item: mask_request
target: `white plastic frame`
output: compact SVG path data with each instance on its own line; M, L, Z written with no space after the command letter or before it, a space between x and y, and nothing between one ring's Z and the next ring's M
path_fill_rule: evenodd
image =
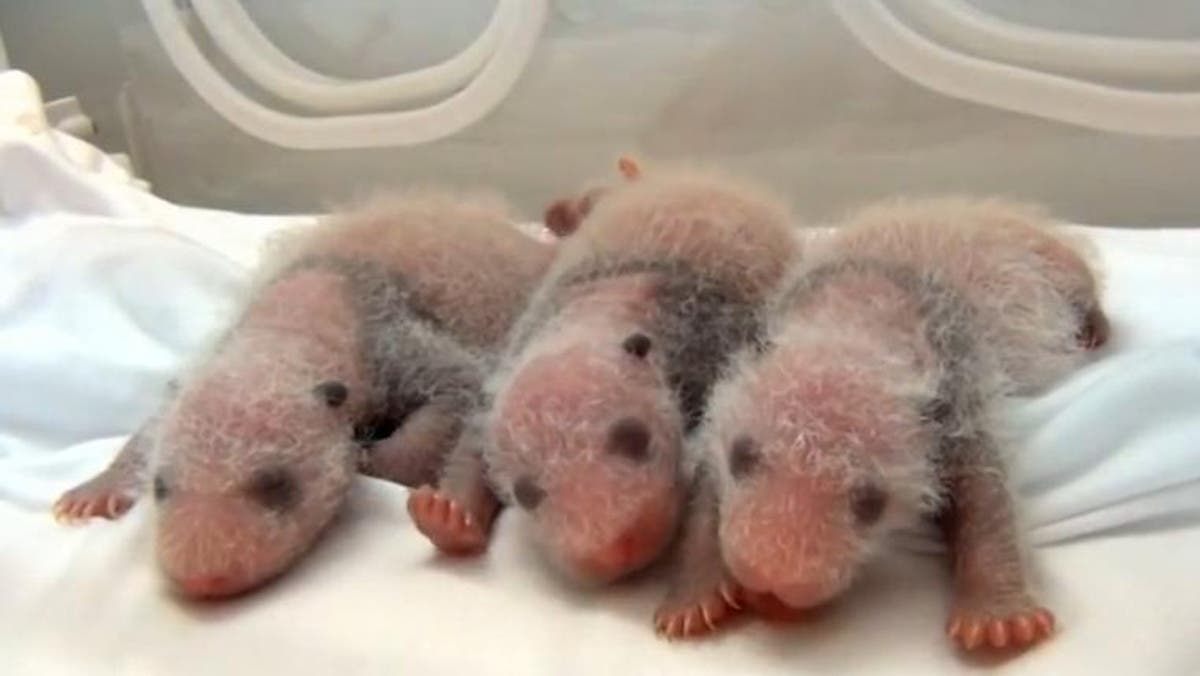
M521 0L499 0L488 24L478 37L462 51L444 62L414 71L376 79L348 80L333 78L300 65L285 54L261 31L238 0L192 0L192 6L208 34L231 61L261 87L286 100L311 110L325 112L350 112L447 95L469 83L495 53L502 34L512 29L513 22L519 19Z
M211 64L199 49L171 0L141 0L150 24L171 61L189 84L206 103L245 133L281 146L299 149L343 149L420 144L437 140L461 131L484 117L508 95L531 57L548 13L548 0L521 0L517 6L521 13L500 36L496 52L475 78L460 91L440 102L418 109L395 112L317 117L301 117L280 112L256 102L231 85Z
M1051 69L1099 75L1170 77L1193 77L1200 74L1200 42L1179 40L1155 40L1113 37L1049 30L1018 24L991 15L960 0L904 0L900 3L907 14L913 15L936 32L978 55L995 60Z
M833 0L834 9L856 38L881 61L902 75L928 88L949 96L998 108L1105 131L1154 136L1191 137L1200 136L1200 93L1158 93L1118 88L1030 70L953 52L930 41L903 24L880 0Z

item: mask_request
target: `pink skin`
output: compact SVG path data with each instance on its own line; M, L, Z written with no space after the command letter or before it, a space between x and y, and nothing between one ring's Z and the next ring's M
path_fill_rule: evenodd
M927 425L899 393L900 374L843 367L838 364L886 363L886 357L845 351L843 345L816 343L779 348L767 359L718 416L712 456L722 463L718 473L722 494L719 531L723 559L731 576L743 589L742 602L777 616L815 608L840 597L894 526L911 523L928 508L926 488L936 483L925 455L934 445ZM947 633L965 649L1025 647L1052 634L1054 617L1028 593L1012 518L1013 509L996 451L986 440L965 439L947 453L944 489L953 505L941 512L954 558L956 593ZM746 435L754 440L755 461L739 473L733 470L738 439ZM870 485L878 489L875 509L861 500Z
M157 530L158 558L163 571L185 595L222 596L247 591L280 574L313 544L341 506L357 461L351 422L362 407L365 387L354 343L356 322L347 304L343 278L327 271L297 273L266 290L195 384L186 387L166 411L160 430L161 457L167 460L155 473L167 490L159 504ZM256 473L285 468L296 496L281 506L266 505L253 487ZM336 381L347 386L347 399L332 406L314 391L322 382Z
M536 544L549 560L576 581L609 582L637 570L658 558L672 540L680 515L683 492L679 475L682 421L672 393L662 377L656 348L641 356L631 354L622 346L652 309L653 280L644 274L582 284L573 288L554 330L528 350L523 359L502 382L481 433L494 441L487 444L486 462L492 485L530 515ZM453 453L438 489L426 486L411 495L408 508L416 526L445 553L472 555L483 551L498 504L483 482L483 461L474 453ZM623 419L635 419L645 426L649 443L632 457L613 450L612 427ZM522 505L513 488L522 478L531 481L545 495L536 506ZM468 433L465 445L486 445Z
M789 342L787 338L740 383L737 395L728 397L716 417L710 457L717 459L722 496L719 532L724 561L748 605L778 614L780 607L803 611L831 602L847 590L864 563L881 547L883 537L898 525L912 523L931 508L935 491L950 498L939 512L953 553L956 595L946 632L965 649L1025 647L1052 634L1054 619L1029 593L998 450L983 430L961 438L945 451L940 477L932 476L935 439L918 406L911 403L921 390L916 360L905 363L885 341L875 354L844 334L830 341ZM754 463L736 462L739 438L753 439Z
M188 596L217 597L248 591L285 571L318 539L341 505L355 470L411 486L431 481L462 428L463 395L472 391L473 349L490 350L502 339L556 250L518 233L501 201L486 196L419 190L400 196L382 196L277 243L263 264L251 303L223 340L184 377L179 392L135 435L105 472L64 494L53 508L59 518L72 521L93 516L117 518L154 486L159 563L175 589ZM353 438L354 425L380 416L380 393L363 363L364 342L433 355L454 373L443 382L413 384L418 389L436 385L440 393L404 417L403 426L365 451ZM446 333L414 331L411 343L397 343L387 318L359 316L355 303L381 299L357 297L338 266L323 266L332 258L356 270L400 272L417 308L436 317ZM319 263L280 275L292 264L315 257Z
M546 496L530 510L536 541L546 555L575 579L603 582L618 578L653 562L668 545L678 522L682 493L678 472L681 425L665 384L658 381L658 372L620 348L623 334L612 334L607 349L598 350L590 344L568 344L550 354L535 357L524 365L500 396L491 424L496 442L495 452L490 458L497 481L508 490L520 477L531 477ZM615 422L631 418L644 422L650 438L643 460L632 459L612 450L610 436Z
M1109 337L1109 325L1098 302L1092 271L1067 242L1030 223L1027 212L996 202L908 202L867 211L857 223L831 236L809 262L816 273L783 297L768 354L740 362L714 391L701 440L716 499L693 506L703 512L688 523L717 522L709 532L693 528L684 539L690 551L661 611L658 628L670 637L703 634L740 605L775 617L792 618L839 598L891 531L932 513L942 522L951 553L955 585L947 635L965 650L1025 648L1053 634L1054 618L1030 593L1000 450L990 432L986 407L995 396L1015 390L1034 390L1082 362L1082 351L1099 348ZM881 262L937 271L937 280L906 277ZM822 254L833 264L858 263L843 275L823 279ZM959 356L961 369L943 379L940 366ZM715 547L721 552L721 564L707 564ZM703 609L704 626L694 622L697 607Z
M531 359L505 388L487 424L496 444L487 457L493 484L512 497L509 502L530 513L536 545L551 562L572 579L593 584L613 581L647 565L661 556L675 532L680 515L683 493L678 474L681 424L668 390L657 379L657 373L622 350L616 335L607 355L597 354L591 345L566 345L561 351ZM438 489L426 486L411 494L408 507L416 526L444 552L459 555L476 555L485 548L491 523L499 505L484 484L482 462L475 454L453 455ZM621 419L636 419L644 423L650 440L637 459L613 451L612 428ZM530 480L543 495L535 505L518 497L517 482Z
M805 541L814 528L827 536L818 545L830 552L829 558L853 556L857 538L841 538L827 525L811 523L819 512L804 509L806 503L832 513L842 506L846 491L834 477L811 478L804 474L763 472L753 477L754 489L727 489L725 498L735 505L719 510L724 520L717 519L717 484L732 485L727 468L718 467L694 489L691 511L680 548L680 563L666 599L655 613L656 631L668 638L695 637L712 631L745 607L773 620L791 620L799 613L776 597L772 587L779 586L790 599L835 595L850 579L821 581L820 585L800 577L801 570L821 564L796 555L815 552ZM782 436L801 422L782 413L794 406L810 409L806 396L821 404L828 399L852 402L858 411L882 402L870 388L859 388L840 373L802 381L806 363L831 364L862 358L862 350L839 352L825 349L791 357L779 349L762 361L746 397L726 401L732 388L719 386L709 407L715 417L706 427L710 430L723 430L728 418L738 422L730 437L706 435L713 456L722 455L745 430L769 429L779 424L781 439L775 448L756 449L786 456L780 462L786 465L793 449ZM876 297L879 311L861 331L896 333L913 331L917 309L908 297L877 278L865 274L822 292L812 306L809 320L840 322L857 298ZM931 356L916 340L896 340L890 352L910 364L927 363ZM853 419L826 405L823 433L834 436L851 432ZM721 563L722 548L730 539L752 543L733 546L728 566ZM735 535L718 535L732 523ZM767 552L759 551L766 542L777 549ZM736 495L749 497L738 506ZM842 535L855 533L852 528L843 528Z
M680 483L682 413L663 375L662 346L651 347L648 356L634 357L621 346L636 332L652 336L658 310L656 283L649 275L629 275L566 287L547 286L546 295L566 306L510 359L493 384L493 407L484 421L470 428L454 451L436 488L424 487L411 495L408 507L416 527L445 553L476 554L484 550L499 503L490 491L484 468L495 488L531 514L535 538L545 554L573 578L598 581L612 580L644 566L664 552L677 530L684 490ZM642 174L635 161L618 165L626 181L558 201L547 210L546 221L557 232L576 232L562 247L554 266L561 271L585 271L599 261L685 261L747 299L761 299L783 273L797 246L783 205L757 188L727 176L689 169ZM649 449L614 453L612 439L619 422L643 426Z
M916 411L904 411L886 390L857 373L831 366L813 368L811 364L853 363L858 354L820 349L778 350L765 359L756 377L748 383L739 401L751 402L715 441L721 458L729 458L740 437L753 439L756 464L735 477L728 461L718 473L723 493L719 531L726 565L739 584L752 594L769 594L791 608L810 608L828 602L849 588L859 564L873 548L887 514L870 523L859 523L854 514L854 486L881 483L891 464L898 468L920 461L925 450L919 442L928 440ZM907 505L892 495L890 511L918 512L919 495L909 495Z
M283 572L314 543L341 505L353 474L357 451L351 440L350 418L313 395L310 383L321 381L315 374L293 386L259 392L243 401L230 401L227 394L237 381L248 376L279 379L277 365L267 360L236 364L234 381L214 376L183 393L164 419L161 434L168 461L158 469L157 488L166 492L158 502L157 529L158 559L163 571L183 595L198 597L228 596L252 589ZM286 467L290 488L256 489L256 475Z
M334 274L316 271L297 274L269 288L215 354L181 389L148 426L139 431L105 473L62 496L54 512L69 519L95 515L114 518L130 507L146 485L147 456L158 458L153 468L158 558L162 571L181 595L196 597L226 596L247 591L279 575L310 547L340 507L357 459L350 423L362 405L361 366L351 357L354 321L341 297L343 281ZM337 381L349 387L346 399L333 407L313 390L326 381ZM287 470L287 485L255 489L255 476L281 468Z

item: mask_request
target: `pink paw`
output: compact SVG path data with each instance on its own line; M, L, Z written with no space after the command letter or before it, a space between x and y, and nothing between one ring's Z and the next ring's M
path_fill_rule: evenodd
M53 506L53 515L57 521L72 524L93 517L100 517L112 520L120 517L130 509L135 501L135 497L100 476L65 492Z
M486 532L459 503L430 486L426 485L411 492L407 504L408 511L415 525L437 548L446 553L460 555L471 555L480 553L486 546L488 537Z
M1016 603L1006 602L995 604L969 604L956 608L952 613L946 629L947 635L967 651L990 647L996 649L1022 649L1050 636L1054 630L1055 618L1048 609L1035 605L1028 597Z
M654 619L657 634L669 640L702 636L714 632L719 624L737 614L743 608L738 599L740 588L732 582L722 581L716 589L698 599L693 598L683 602L666 599L656 611Z

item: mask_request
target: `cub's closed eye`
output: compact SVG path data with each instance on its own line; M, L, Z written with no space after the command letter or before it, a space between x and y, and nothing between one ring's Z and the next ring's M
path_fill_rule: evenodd
M531 476L521 476L515 482L513 488L514 497L520 506L528 511L532 511L536 509L541 502L546 498L546 492L536 482Z
M873 482L865 482L852 487L850 494L850 508L857 524L861 527L866 527L874 524L880 519L886 507L888 499L887 493L879 486Z
M751 474L759 465L761 461L761 455L759 451L757 442L749 436L742 435L735 439L730 448L729 464L730 472L734 478L741 479Z
M621 419L614 423L609 432L607 446L609 452L640 464L650 459L650 431L646 424L637 418L628 417Z
M170 492L166 482L162 475L155 475L153 482L153 494L156 501L161 502L167 498Z
M287 510L298 502L300 495L300 489L298 483L293 475L288 469L280 467L275 467L257 470L252 476L245 489L248 496L265 508L277 511Z
M633 333L623 341L622 346L625 352L637 358L642 359L646 357L652 346L652 341L649 336L641 333Z
M321 401L331 408L336 408L342 405L347 399L349 395L349 389L345 384L339 381L326 381L316 386L313 390L314 395Z

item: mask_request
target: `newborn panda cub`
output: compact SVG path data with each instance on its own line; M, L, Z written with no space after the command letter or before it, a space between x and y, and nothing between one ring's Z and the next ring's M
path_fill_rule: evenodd
M1109 331L1083 245L1052 229L1037 210L1005 202L946 199L889 203L870 208L809 249L797 273L773 300L767 350L739 355L731 372L714 390L708 418L697 438L705 456L706 480L695 508L708 514L707 550L721 553L694 565L717 567L745 601L763 611L800 610L824 604L842 594L889 533L932 515L942 524L953 557L954 593L947 634L965 649L1024 647L1052 634L1054 616L1036 600L1030 588L995 420L997 400L1016 392L1034 392L1085 363L1087 351L1104 344Z
M676 168L642 174L622 168L629 181L604 189L598 198L572 206L564 222L580 221L512 334L501 367L487 384L489 405L475 420L451 458L439 484L416 492L409 504L416 526L444 551L474 554L484 548L499 499L527 512L536 546L570 578L605 583L643 567L658 558L674 538L687 487L682 438L698 423L712 381L729 354L758 332L756 308L783 274L797 247L785 208L756 187L715 172Z
M120 516L147 490L156 502L157 556L162 569L178 591L192 597L226 596L249 590L283 572L311 546L340 508L356 470L414 487L433 480L460 432L464 416L479 403L486 363L551 260L553 249L517 232L502 204L484 196L420 193L379 200L278 240L235 323L180 377L176 389L102 474L64 494L54 508L61 520Z

